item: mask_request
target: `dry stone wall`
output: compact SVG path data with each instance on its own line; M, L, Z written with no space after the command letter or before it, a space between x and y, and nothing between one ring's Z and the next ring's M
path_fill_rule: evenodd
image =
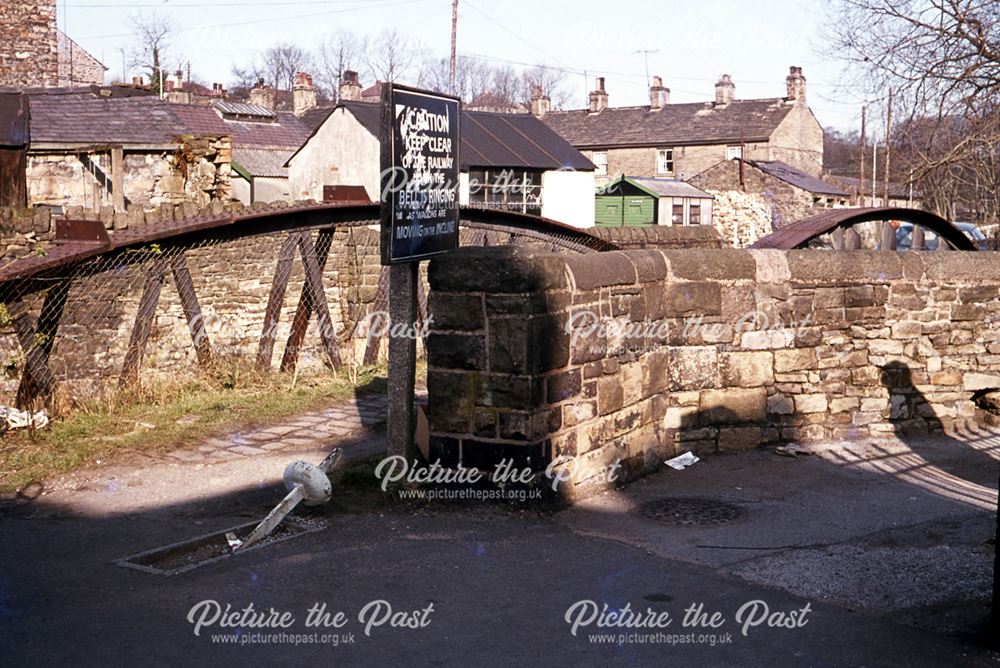
M721 250L644 250L566 257L515 249L468 249L432 261L429 271L433 328L428 341L430 457L447 465L492 467L505 458L538 469L554 466L565 480L559 491L569 499L607 488L609 470L620 482L654 470L666 459L688 449L700 455L749 449L768 443L849 439L961 429L976 424L975 395L1000 385L1000 280L996 254Z

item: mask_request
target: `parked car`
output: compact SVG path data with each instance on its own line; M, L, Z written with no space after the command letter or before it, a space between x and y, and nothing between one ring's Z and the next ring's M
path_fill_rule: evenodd
M973 241L979 250L989 250L988 240L981 230L973 224L968 222L957 222L953 225L963 232L969 239ZM913 225L909 223L901 223L896 231L896 250L909 250L912 246ZM925 229L924 250L934 250L938 249L939 238L935 233Z

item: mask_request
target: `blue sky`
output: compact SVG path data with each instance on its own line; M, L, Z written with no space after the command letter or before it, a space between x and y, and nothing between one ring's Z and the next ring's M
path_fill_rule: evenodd
M842 64L822 54L822 26L826 17L823 1L771 0L677 2L669 0L614 2L587 0L460 0L459 52L505 61L546 64L572 70L568 77L577 106L582 106L595 76L606 76L611 105L642 104L647 98L644 56L636 51L649 50L649 74L662 76L676 103L712 99L714 83L721 73L732 74L738 97L783 97L788 66L801 65L807 78L809 103L823 126L847 129L858 127L862 100L858 90L842 85ZM229 82L231 67L276 41L292 41L311 48L327 33L345 29L370 36L386 28L408 33L424 44L430 55L446 56L450 47L451 0L87 0L59 0L59 26L111 68L109 75L119 77L122 67L121 49L131 43L128 17L138 12L160 12L180 28L172 43L172 56L191 59L193 71L205 82Z

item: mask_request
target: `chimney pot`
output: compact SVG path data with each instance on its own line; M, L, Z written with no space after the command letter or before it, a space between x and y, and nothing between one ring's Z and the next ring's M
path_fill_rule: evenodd
M605 89L605 80L603 76L596 79L596 90L590 93L590 112L595 113L599 112L608 107L608 95Z
M652 84L650 88L650 111L656 111L669 104L670 90L662 85L662 79L659 75L652 77Z
M294 75L293 92L293 112L295 116L300 116L309 110L317 106L317 93L313 83L312 77L307 73L303 72L299 72Z
M545 95L542 86L534 85L532 88L531 107L531 111L533 115L540 118L545 116L551 109L551 101L549 97Z
M731 76L727 74L723 74L715 85L716 105L721 106L727 105L735 100L735 86L732 81Z
M802 73L802 68L797 66L790 66L789 70L789 74L786 78L787 93L786 98L789 101L805 104L806 100L806 79Z
M355 101L360 100L362 89L358 79L358 72L351 70L346 70L342 73L339 91L339 100Z

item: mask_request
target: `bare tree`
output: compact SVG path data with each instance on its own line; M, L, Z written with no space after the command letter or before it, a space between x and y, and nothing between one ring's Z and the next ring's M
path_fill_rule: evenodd
M520 102L530 108L532 93L537 86L550 98L553 105L556 109L565 107L571 99L571 94L567 89L565 72L559 69L548 67L543 64L526 70L522 76L521 98Z
M896 180L907 180L912 175L930 208L945 216L957 216L956 202L969 201L970 211L981 216L984 223L996 218L997 167L997 146L1000 141L1000 4L993 0L833 0L830 20L828 52L845 60L855 81L866 88L869 99L882 100L890 86L894 93L894 117L899 119L889 131L889 146L896 154L892 160Z
M141 69L149 74L149 78L155 89L162 91L167 74L164 70L163 66L166 56L165 52L169 45L170 39L175 33L175 27L165 16L155 13L142 13L133 15L129 19L135 42L131 52L131 65Z
M394 30L383 30L368 44L365 53L365 62L371 76L380 81L400 81L413 75L413 70L422 57L424 49L420 44Z
M457 56L456 64L455 94L468 103L488 92L493 93L493 79L494 71L487 63L464 56ZM424 61L418 77L418 85L439 92L447 93L451 92L450 69L450 58L435 58Z
M265 80L277 90L290 90L296 73L310 68L312 64L312 57L306 50L299 46L288 42L282 42L268 48L262 53L261 68L264 72Z
M339 92L343 74L347 70L359 71L366 48L366 40L359 37L351 32L342 30L326 36L319 42L317 50L317 81L321 87L325 89L331 100L339 101Z

